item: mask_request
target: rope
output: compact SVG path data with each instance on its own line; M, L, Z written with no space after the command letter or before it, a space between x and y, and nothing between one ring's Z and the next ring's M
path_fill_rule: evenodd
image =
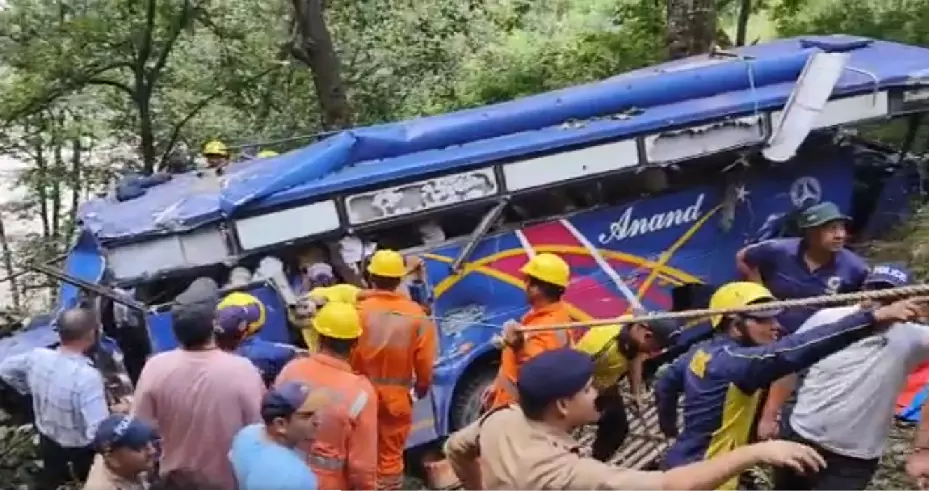
M929 284L923 284L873 291L865 291L788 300L775 301L749 305L737 308L715 309L698 309L674 312L664 312L633 316L625 316L608 319L599 319L588 321L539 326L524 326L519 329L524 332L564 330L616 324L628 324L645 323L656 320L670 320L689 319L722 315L739 314L780 309L853 303L869 300L929 295ZM929 297L924 300L929 301Z

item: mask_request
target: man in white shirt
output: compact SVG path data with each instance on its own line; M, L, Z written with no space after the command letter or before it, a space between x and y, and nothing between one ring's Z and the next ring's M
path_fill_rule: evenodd
M775 489L800 490L823 490L827 489L862 490L866 488L874 473L885 449L887 437L892 425L897 396L912 369L929 358L929 326L912 323L898 323L883 332L861 340L813 365L803 376L798 391L797 403L790 416L785 437L815 447L827 461L827 467L816 473L801 475L785 469L778 469L775 476ZM911 282L911 274L899 264L883 264L873 268L862 287L867 291L904 286ZM798 328L798 332L838 319L868 305L821 309ZM791 384L796 380L783 379L776 384Z

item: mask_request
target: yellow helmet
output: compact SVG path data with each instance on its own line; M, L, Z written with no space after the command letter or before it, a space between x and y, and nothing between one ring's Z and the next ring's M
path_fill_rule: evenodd
M367 268L368 273L378 276L389 278L403 278L407 273L405 261L401 254L392 250L379 250L372 256Z
M726 309L743 307L761 301L772 301L776 299L767 287L757 283L741 281L726 284L719 288L712 296L709 303L709 309ZM723 319L724 315L715 315L711 317L711 325L715 328L719 327ZM764 313L774 315L779 313L773 310L769 312Z
M570 279L570 269L568 264L560 257L554 254L548 253L541 253L530 259L520 270L521 273L541 281L563 287L567 287Z
M214 156L229 157L229 151L227 147L224 143L220 141L215 140L207 143L204 147L202 154L207 157Z
M279 154L278 152L271 150L263 150L259 152L258 152L256 156L258 158L268 158L278 156Z
M328 302L338 302L347 303L354 306L357 302L358 295L362 289L352 284L341 283L327 287L318 287L311 290L307 296L325 299Z
M312 322L314 329L321 335L337 339L356 339L361 335L362 329L361 321L359 313L355 307L349 304L341 302L329 302L318 310Z
M239 292L232 292L220 301L216 308L218 312L228 307L240 307L244 308L247 314L246 318L249 321L246 328L246 335L252 335L261 329L264 325L267 318L265 306L259 299L249 293Z

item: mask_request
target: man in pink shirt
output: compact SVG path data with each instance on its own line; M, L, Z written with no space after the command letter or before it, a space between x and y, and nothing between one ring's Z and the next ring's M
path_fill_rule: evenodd
M214 337L214 313L218 298L218 290L214 281L201 278L195 281L187 291L178 297L172 311L173 330L181 348L154 355L144 366L137 385L134 412L136 416L155 425L162 437L163 455L159 471L164 475L179 469L197 469L209 481L225 489L238 489L232 468L227 456L234 436L244 427L261 421L260 407L265 388L258 370L247 359L218 349Z

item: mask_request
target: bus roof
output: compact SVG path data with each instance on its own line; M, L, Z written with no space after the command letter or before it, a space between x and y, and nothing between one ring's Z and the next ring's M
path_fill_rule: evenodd
M102 198L85 203L80 211L84 226L103 242L184 231L227 217L258 212L374 186L473 168L477 165L562 148L657 132L673 127L783 108L810 55L815 52L849 52L847 67L833 92L834 98L911 85L929 73L929 49L844 35L784 39L735 50L742 57L699 56L645 68L596 82L488 106L407 121L346 130L324 140L273 158L234 163L219 182L190 175L175 176L172 181L150 188L143 196L122 202Z

